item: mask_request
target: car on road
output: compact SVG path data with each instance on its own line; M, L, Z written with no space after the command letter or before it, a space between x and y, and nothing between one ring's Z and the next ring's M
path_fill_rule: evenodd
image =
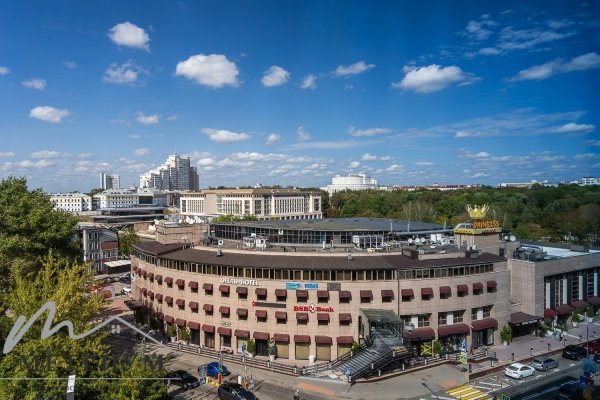
M216 362L211 362L207 364L204 364L198 367L198 372L201 376L202 374L201 370L205 367L206 369L206 375L210 377L217 377L219 373L219 363L215 361ZM227 368L226 366L222 364L221 367L221 376L225 377L231 374L231 373Z
M176 370L167 372L166 377L171 383L181 387L186 390L199 386L199 380L188 372L184 370Z
M130 276L126 275L119 278L119 280L120 282L124 283L129 284L131 283L131 279Z
M595 354L599 352L600 352L600 343L599 343L596 341L590 341L589 344L589 354ZM584 350L585 349L588 347L588 343L582 343L581 346Z
M548 357L542 356L538 356L540 357L536 357L530 362L531 366L537 370L544 371L546 371L553 368L557 368L558 366L558 362L554 359Z
M122 287L121 293L127 295L127 294L131 294L132 290L131 287L124 287L123 289Z
M247 390L241 385L234 383L227 382L220 385L218 389L218 398L222 400L256 400L256 396L251 392Z
M578 360L582 359L586 357L586 350L583 348L579 346L575 345L569 345L564 348L564 349L562 353L562 357L568 359L574 360Z
M513 378L520 379L528 376L532 376L534 373L534 369L532 366L526 365L519 363L514 363L505 368L505 375Z
M556 400L584 400L583 394L583 390L578 384L572 383L568 383L561 386L558 391L555 397Z

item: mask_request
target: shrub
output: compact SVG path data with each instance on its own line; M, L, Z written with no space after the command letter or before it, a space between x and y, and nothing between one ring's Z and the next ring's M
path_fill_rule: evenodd
M502 342L504 342L509 343L511 339L512 331L509 325L505 325L501 331L500 335L501 337Z
M255 343L253 339L249 339L247 343L247 352L251 354L254 354L255 350Z
M177 330L175 324L170 324L167 331L169 337L175 337L177 333Z

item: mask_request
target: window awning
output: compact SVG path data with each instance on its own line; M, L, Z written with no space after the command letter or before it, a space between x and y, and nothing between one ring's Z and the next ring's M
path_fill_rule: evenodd
M166 296L165 299L164 299L167 304L172 304L173 302L173 298L170 296Z
M195 301L190 301L189 303L189 307L192 309L196 309L196 311L199 307L199 303Z
M185 285L185 280L181 279L177 279L175 282L175 284L180 287L186 286Z
M179 319L179 318L175 320L176 325L180 327L185 327L187 322L187 321L183 319Z
M472 286L474 291L482 291L483 289L483 284L479 282L475 283L473 283Z
M439 293L442 294L451 294L451 287L449 286L440 286L439 289Z
M372 291L370 290L361 290L360 293L360 298L372 299L373 297Z
M185 306L185 300L183 299L177 299L175 303L176 303L176 305L181 307Z
M431 339L435 338L435 333L433 329L429 327L423 327L421 328L417 328L415 329L407 335L410 340L422 340Z
M467 324L463 323L457 323L450 325L442 325L438 327L438 337L442 337L461 334L466 334L470 333L470 328Z
M191 321L188 321L188 322L187 326L191 329L198 330L200 329L200 323Z
M150 299L154 299L154 293L152 291L148 290L147 295Z
M589 307L589 303L583 300L573 300L571 304L574 308L579 310L583 310Z
M490 280L488 281L487 282L487 289L495 289L497 286L497 282L494 280Z
M236 288L236 292L239 294L247 295L248 289L249 288L245 287L240 286Z
M287 290L285 289L276 289L275 292L275 296L278 297L287 297Z
M237 308L236 313L239 316L246 317L248 314L248 310L243 308Z
M348 321L352 321L352 318L351 313L340 313L339 316L339 320L342 321L346 322Z
M234 332L234 336L238 337L239 338L244 338L248 339L250 336L250 335L249 331L245 330L236 329Z
M433 289L430 287L424 287L426 288L421 288L421 295L424 296L432 296L433 294Z
M327 313L317 313L317 321L329 321L330 319L329 314Z
M345 345L349 345L353 343L354 341L353 337L351 336L338 336L336 339L336 341L338 345L342 344Z
M202 331L203 331L207 333L214 333L215 331L215 326L213 325L204 324L202 327Z
M155 293L155 298L158 302L162 302L163 298L163 295L159 293L157 293L156 295Z
M394 298L394 291L392 290L381 290L381 297L384 298Z
M290 338L289 334L287 334L275 333L273 336L273 340L276 342L285 343L289 343L290 339Z
M401 289L401 296L404 297L414 297L414 293L413 289Z
M204 289L202 290L209 291L213 291L213 284L209 283L204 283L202 287Z
M522 312L518 312L510 314L510 319L508 323L514 326L528 325L529 324L535 323L543 318L532 315Z
M498 327L498 323L496 319L492 318L484 318L484 319L472 321L471 326L472 326L472 330L475 331L487 329L496 328Z
M306 290L296 290L296 297L299 298L308 298L308 291Z
M347 299L351 299L351 292L349 291L340 291L339 294L340 301L342 299L346 300Z
M267 296L267 289L265 288L256 288L255 290L255 294L258 296Z
M174 322L174 317L169 315L164 315L164 321L170 324Z
M144 306L142 302L138 300L131 300L129 301L125 301L125 305L131 310L138 310L143 308Z
M226 306L220 306L219 309L219 311L221 314L228 315L230 314L230 307Z
M460 293L468 293L468 286L465 284L459 284L461 285L457 285L457 292Z
M173 283L173 278L171 277L165 277L164 282L165 280L165 283L169 284L169 285Z
M189 281L188 286L189 288L196 289L198 288L198 282L196 281Z
M571 314L573 312L574 308L569 305L565 304L561 304L555 307L555 309L559 316L563 316Z
M211 304L204 304L203 306L203 310L210 313L213 312L213 305Z
M315 336L315 343L319 345L319 344L324 345L331 345L332 343L332 338L328 336L316 335Z
M148 273L148 279L153 280L154 278L154 273Z
M253 338L259 340L269 340L270 335L268 332L264 332L254 331L253 334Z
M303 343L310 344L311 340L309 335L294 335L294 342L297 343Z
M156 274L155 279L158 283L161 283L163 279L162 275L157 275Z
M255 313L256 317L259 318L267 318L267 311L265 310L256 310Z
M217 329L217 333L222 336L231 336L232 330L231 328L220 327Z
M328 299L329 297L329 291L325 290L318 290L317 293L317 298L320 299Z
M276 311L275 314L275 318L278 319L283 320L287 320L287 312L283 311Z
M222 293L229 293L230 291L230 286L228 285L220 285L219 287L219 291Z
M308 321L308 313L304 313L300 312L295 314L298 321Z

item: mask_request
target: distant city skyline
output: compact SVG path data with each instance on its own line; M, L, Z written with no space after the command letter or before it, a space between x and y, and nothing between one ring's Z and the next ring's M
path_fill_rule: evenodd
M0 51L0 178L26 176L30 187L50 192L87 191L97 186L100 172L120 174L120 187L139 185L140 175L162 164L170 153L190 157L190 165L197 168L200 187L271 185L306 187L325 187L335 175L364 173L382 185L481 184L496 186L501 182L577 181L586 176L600 177L599 101L600 85L599 2L496 2L464 1L382 2L333 0L292 2L263 1L93 2L64 1L57 4L39 1L0 3L0 35L6 39Z

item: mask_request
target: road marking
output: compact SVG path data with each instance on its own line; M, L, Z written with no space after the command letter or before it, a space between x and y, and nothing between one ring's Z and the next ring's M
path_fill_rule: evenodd
M464 385L457 388L450 390L446 391L446 393L456 398L463 400L491 400L493 397L487 393L485 393L470 385Z
M489 391L493 390L495 388L488 386L479 386L473 385L473 387L477 388L477 389Z

